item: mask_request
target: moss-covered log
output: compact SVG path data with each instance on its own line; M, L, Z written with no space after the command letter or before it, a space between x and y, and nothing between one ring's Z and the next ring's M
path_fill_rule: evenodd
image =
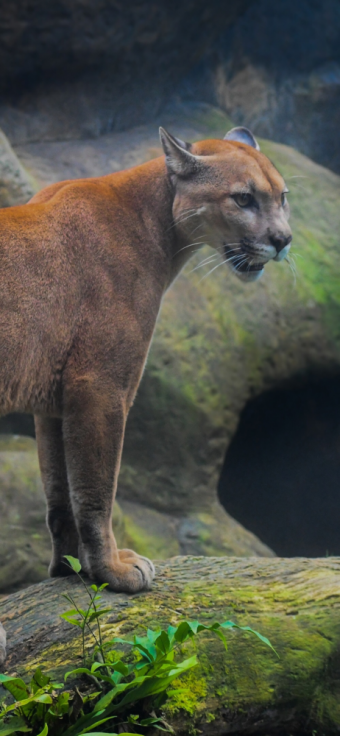
M159 565L153 591L132 597L106 592L104 598L113 610L104 621L105 636L121 635L178 622L184 618L209 623L231 619L242 625L248 624L268 637L277 650L279 657L252 635L239 633L229 634L229 650L225 651L220 641L211 635L201 635L196 645L199 665L182 679L181 686L189 689L173 696L166 706L167 717L179 734L194 733L195 728L204 734L238 732L271 733L278 731L290 733L333 733L340 729L340 558L310 559L261 559L177 557ZM7 672L27 674L39 665L59 676L66 670L80 662L80 643L76 629L60 619L59 615L67 606L61 594L68 591L84 603L84 591L75 577L44 582L3 599L0 604L0 618L7 629L8 645Z

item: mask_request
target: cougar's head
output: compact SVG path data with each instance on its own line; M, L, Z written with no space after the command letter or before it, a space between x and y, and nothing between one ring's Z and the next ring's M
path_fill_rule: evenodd
M282 177L270 160L260 151L257 141L248 129L239 127L229 131L223 140L207 140L190 145L172 136L161 128L160 134L166 160L167 169L173 191L173 215L176 231L182 243L187 243L186 248L196 250L199 245L208 244L217 250L236 275L244 281L255 281L262 275L265 264L271 260L282 261L289 252L292 235L288 222L289 208L286 197L288 190Z

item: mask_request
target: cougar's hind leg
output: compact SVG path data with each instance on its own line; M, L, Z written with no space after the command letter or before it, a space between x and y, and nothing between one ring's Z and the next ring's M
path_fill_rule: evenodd
M62 431L62 420L55 418L43 418L35 416L35 424L39 461L42 479L47 501L47 523L52 539L52 560L50 565L49 572L52 577L69 575L71 571L66 562L64 555L71 555L78 558L78 548L79 540L71 506L66 467Z
M112 509L119 471L126 416L124 401L118 396L112 396L112 390L105 391L105 378L96 389L93 379L81 381L78 379L72 387L66 387L64 393L64 403L63 434L67 469L72 507L80 538L81 560L83 566L92 578L108 583L111 589L118 591L133 592L149 588L154 575L153 564L146 558L141 557L130 550L119 552L112 530Z

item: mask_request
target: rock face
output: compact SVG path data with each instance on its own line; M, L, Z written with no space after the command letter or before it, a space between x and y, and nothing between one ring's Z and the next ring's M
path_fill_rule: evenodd
M158 566L152 591L133 597L104 590L104 606L110 609L102 624L106 641L118 636L145 633L145 627L156 628L176 625L183 620L197 620L207 625L228 620L251 627L269 638L279 657L255 637L239 632L227 632L228 651L217 637L204 634L183 649L183 657L198 653L198 666L176 682L175 691L165 706L166 719L180 736L198 730L205 736L224 736L228 733L309 733L314 730L320 733L338 733L340 725L340 685L339 681L340 651L340 562L338 558L309 560L210 558L177 557ZM0 617L7 631L8 645L6 672L32 676L33 668L41 667L59 681L65 672L81 665L81 639L77 628L61 620L60 614L69 608L61 594L68 593L75 597L81 608L85 608L86 600L82 584L73 577L48 581L12 595L0 602Z
M71 4L63 0L56 0L48 5L39 0L32 6L21 0L13 0L4 10L0 33L0 126L14 145L30 142L99 137L106 132L121 130L149 121L179 98L221 104L236 123L249 125L259 135L291 145L335 171L340 171L340 146L338 142L340 111L340 55L339 50L340 14L338 1L289 0L273 3L269 0L233 0L227 3L213 0L208 4L202 0L164 0L160 3L134 1L125 4L119 0L75 0Z
M48 5L40 0L32 6L23 0L13 0L4 10L0 32L0 126L15 144L35 140L58 140L67 138L94 137L111 130L136 125L154 116L174 92L180 79L193 67L216 38L249 4L250 0L234 0L227 5L219 0L212 0L208 7L205 0L164 0L160 3L135 0L125 4L119 0L76 0L70 4L67 0L56 0Z
M4 661L5 661L6 655L6 634L1 623L0 624L0 666L2 666Z
M31 198L38 188L34 178L29 175L20 162L10 145L4 133L0 130L0 207L7 207L26 203Z
M212 92L206 89L207 68L210 67L215 91L217 100L237 124L249 126L258 135L291 145L320 163L340 173L340 147L337 134L340 118L340 54L339 50L340 12L337 0L326 0L322 3L306 0L273 3L269 0L260 0L252 5L237 19L231 28L223 31L211 54L207 54L205 75L196 76L195 95L205 99Z

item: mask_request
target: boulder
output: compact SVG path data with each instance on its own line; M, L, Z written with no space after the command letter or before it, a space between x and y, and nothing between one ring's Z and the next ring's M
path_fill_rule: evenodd
M4 133L0 129L0 207L7 207L15 205L25 204L34 194L37 190L37 185L34 179L26 170L17 157Z
M202 634L190 644L181 647L181 657L198 654L199 665L175 682L172 694L164 707L165 717L179 736L199 732L205 736L222 736L228 733L249 734L296 733L338 733L340 726L340 618L340 558L316 559L261 559L176 557L159 565L152 590L132 597L104 590L104 604L109 610L101 626L107 642L117 636L145 635L146 629L177 625L184 620L198 621L206 625L231 620L240 625L249 626L269 638L278 655L253 636L239 632L227 632L228 650L224 649L222 642L211 634ZM7 631L8 655L5 665L7 673L31 678L34 669L40 667L59 681L65 672L81 665L81 636L78 628L63 621L59 615L70 607L62 596L67 593L75 597L78 606L85 608L87 599L82 584L74 577L46 581L0 600L0 617ZM78 685L83 690L84 681Z
M238 124L250 127L257 135L291 145L320 163L340 173L340 147L338 141L338 132L340 113L340 60L339 47L340 15L337 0L326 0L322 3L316 3L312 0L300 0L298 5L292 0L273 4L270 0L261 0L251 4L229 29L222 32L212 54L208 54L206 64L211 70L211 85L215 90L217 101ZM208 93L205 78L201 74L200 87L196 92L203 100Z
M164 0L160 2L132 0L125 4L118 0L76 0L70 4L64 0L56 0L47 6L43 0L36 0L33 8L21 0L14 0L6 5L0 30L0 126L14 143L85 138L94 138L112 130L120 130L152 119L171 97L179 82L204 56L206 49L213 46L218 35L238 17L253 0L233 0L226 5L217 0L211 0L209 8L204 0Z

